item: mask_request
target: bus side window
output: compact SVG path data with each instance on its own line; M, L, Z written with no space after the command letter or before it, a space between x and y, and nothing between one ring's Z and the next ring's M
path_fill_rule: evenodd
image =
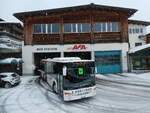
M53 67L54 70L54 74L62 74L62 64L59 63L55 63Z
M58 73L57 68L58 68L56 64L56 62L53 66L53 70L54 74L57 74Z

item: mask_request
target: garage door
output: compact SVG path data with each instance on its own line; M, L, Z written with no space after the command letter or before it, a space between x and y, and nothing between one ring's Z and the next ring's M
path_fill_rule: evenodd
M121 66L121 51L99 51L95 52L95 57L97 72L98 74L102 73L100 74L116 73L120 73L122 71Z

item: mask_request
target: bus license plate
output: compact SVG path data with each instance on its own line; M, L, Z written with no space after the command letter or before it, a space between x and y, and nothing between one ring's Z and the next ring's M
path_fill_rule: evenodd
M83 88L85 89L80 89L73 91L73 95L82 95L89 94L92 90L92 88Z

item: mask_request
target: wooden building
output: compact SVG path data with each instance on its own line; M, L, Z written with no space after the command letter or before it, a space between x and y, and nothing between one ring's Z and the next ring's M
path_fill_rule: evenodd
M93 4L88 4L90 5L85 5L61 8L45 10L27 12L23 12L14 14L14 16L20 20L24 23L24 37L25 35L23 50L22 49L23 55L23 61L25 62L23 66L23 70L25 74L29 74L33 73L34 66L38 66L41 59L44 58L77 56L83 59L94 59L96 62L97 73L116 73L128 70L127 65L127 52L129 48L128 37L128 18L132 16L137 10L133 9L117 7L99 5Z
M149 44L150 42L150 33L146 35L146 43Z

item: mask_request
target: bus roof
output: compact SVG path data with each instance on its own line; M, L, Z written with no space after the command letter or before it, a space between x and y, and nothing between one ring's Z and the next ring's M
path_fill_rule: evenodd
M90 62L95 60L82 60L81 58L77 57L62 57L58 58L54 58L50 59L52 58L44 59L41 61L54 62L66 63L73 62Z

